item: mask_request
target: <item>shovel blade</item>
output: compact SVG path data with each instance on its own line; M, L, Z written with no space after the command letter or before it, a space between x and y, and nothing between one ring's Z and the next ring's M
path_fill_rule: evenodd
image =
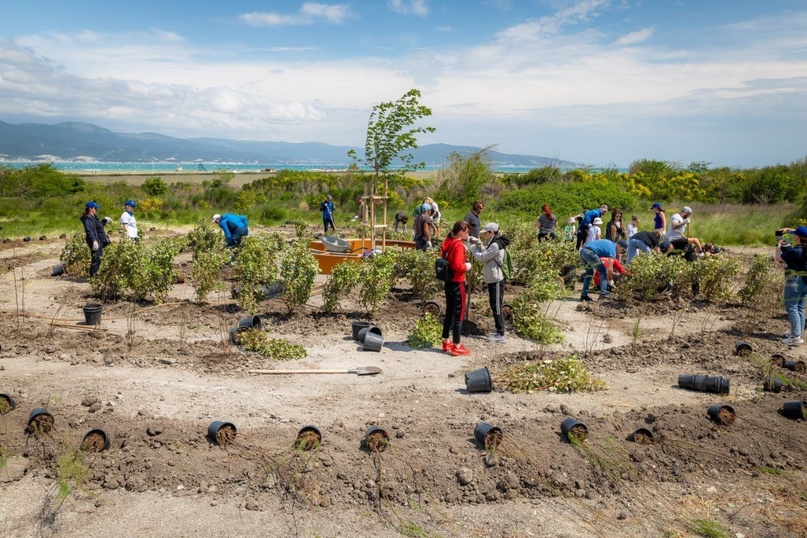
M354 373L358 375L376 375L382 373L382 371L380 368L372 366L367 366L365 367L360 367L347 371L350 373Z

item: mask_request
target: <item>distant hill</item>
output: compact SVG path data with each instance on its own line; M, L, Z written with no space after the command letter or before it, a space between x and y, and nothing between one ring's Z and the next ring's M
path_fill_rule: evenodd
M206 162L240 162L273 165L277 164L348 165L352 162L346 155L349 149L355 149L360 156L364 149L315 142L301 143L250 141L210 138L181 139L154 133L118 133L90 124L75 122L67 122L50 125L29 123L11 124L0 121L0 159L37 160L47 156L61 160L91 159L108 162L143 162L172 160L188 162L200 160ZM415 162L438 165L442 163L454 152L464 155L479 151L477 147L442 144L429 144L412 151ZM507 154L491 151L489 155L495 166L532 167L551 165L562 167L576 167L576 163L538 156Z

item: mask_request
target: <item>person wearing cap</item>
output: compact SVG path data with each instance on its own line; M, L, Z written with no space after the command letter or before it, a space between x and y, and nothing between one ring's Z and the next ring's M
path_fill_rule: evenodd
M137 225L133 211L136 206L135 202L131 200L127 200L124 204L124 211L121 216L120 220L127 238L134 241L139 241Z
M662 235L666 233L667 225L666 219L666 215L659 202L654 202L651 207L651 209L654 213L654 230L658 231Z
M320 205L320 211L322 212L322 216L324 228L324 233L328 234L327 233L329 228L335 232L335 228L333 216L334 208L333 200L331 195L327 195L325 200L322 201Z
M608 207L606 204L602 204L599 208L595 208L587 211L577 216L580 218L580 222L577 233L577 249L587 241L589 229L593 224L595 218L601 218L604 214L608 212Z
M671 247L670 243L665 241L662 249L661 234L656 231L642 231L635 234L628 240L627 257L626 263L630 264L633 259L642 252L647 253L656 252L654 253L662 252L666 253Z
M690 222L690 218L692 214L692 210L689 206L684 206L679 213L675 213L670 220L670 227L665 237L676 249L685 250L689 244L693 245L698 253L702 252L702 247L698 238L688 237L685 235L687 226Z
M432 236L432 230L431 205L427 203L423 203L421 207L421 211L415 218L413 224L414 232L413 237L416 249L423 250L427 250L431 248L432 244L431 240Z
M472 204L471 212L470 210L465 216L464 221L469 224L470 236L478 239L480 235L480 223L479 216L484 209L484 203L478 200Z
M783 239L779 241L774 253L774 258L777 262L786 264L785 275L785 283L783 292L785 308L790 325L790 332L782 339L782 343L791 346L801 345L803 341L803 335L805 328L805 302L807 302L807 258L807 227L801 226L795 229L785 228L781 231L794 235L795 243L791 246Z
M442 331L442 351L447 352L454 356L465 356L470 355L470 350L460 343L462 323L465 318L467 299L466 274L471 268L471 264L466 261L466 248L463 242L469 239L469 228L466 221L458 221L453 226L451 231L442 244L439 255L447 260L452 274L451 280L445 283L445 288L446 305Z
M591 226L588 228L587 237L585 244L587 244L593 241L601 239L602 235L601 229L600 227L603 223L602 218L596 217L593 221Z
M582 301L591 301L588 291L595 270L600 273L600 295L602 299L608 297L608 284L613 282L613 261L624 251L627 246L625 241L621 240L616 243L606 239L599 239L583 246L580 251L579 256L586 271L583 281L583 287L580 299Z
M539 242L550 239L555 239L556 237L555 230L557 226L558 219L551 211L550 205L545 204L541 206L542 213L538 218L534 226L539 229L538 238Z
M493 314L496 331L487 335L491 342L506 343L504 319L502 310L505 286L505 278L502 269L505 248L511 243L506 236L499 233L499 225L494 222L488 222L482 232L482 238L468 237L471 244L470 252L475 259L483 263L483 279L487 286L490 306ZM487 242L485 247L483 240Z
M239 246L243 237L249 235L248 224L248 220L246 216L233 214L214 214L212 221L220 226L224 232L228 249Z
M91 252L90 277L94 277L99 270L101 264L103 251L104 247L111 242L104 229L104 225L108 222L113 222L107 217L100 221L97 216L97 210L101 207L94 201L90 201L85 204L84 212L80 218L84 227L86 242Z
M576 221L575 217L569 217L567 223L564 227L564 241L570 242L574 240L577 232Z

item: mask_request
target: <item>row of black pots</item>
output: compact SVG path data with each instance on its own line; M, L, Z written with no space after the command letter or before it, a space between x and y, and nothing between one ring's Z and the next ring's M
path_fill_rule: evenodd
M730 387L730 379L721 377L701 375L681 374L678 378L678 386L681 388L698 391L722 394L728 394Z
M363 321L354 321L351 326L353 339L363 344L362 351L369 351L380 352L383 345L383 338L382 331L379 327L373 326L369 322Z
M237 429L233 422L221 421L214 421L208 427L207 436L210 441L217 445L226 446L235 440ZM298 432L293 447L303 451L309 451L321 445L322 439L322 432L314 425L304 425ZM378 426L372 426L366 430L363 440L368 450L372 452L383 452L389 444L390 436L386 430Z
M38 437L49 435L55 424L55 420L52 414L44 408L35 408L30 412L27 423L26 429L26 433ZM102 452L110 448L110 437L104 430L96 428L89 431L85 434L80 445L80 450L88 452ZM12 398L5 394L0 394L0 399L6 404L4 407L6 413L16 408L16 404Z
M800 373L804 373L807 372L807 363L802 360L796 360L790 361L780 354L775 354L771 356L771 365L783 368Z

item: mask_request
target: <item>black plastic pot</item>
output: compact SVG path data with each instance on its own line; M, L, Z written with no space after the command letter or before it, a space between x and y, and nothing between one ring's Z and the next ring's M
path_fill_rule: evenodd
M772 376L767 376L763 382L763 390L765 391L777 393L781 392L782 385L782 381Z
M63 274L64 272L64 266L63 264L59 264L52 267L52 275L50 276L59 276Z
M430 302L425 303L422 308L423 314L431 314L436 317L439 317L442 311L441 306L437 303L432 301L428 301Z
M366 336L369 332L375 334L380 337L382 336L382 331L379 327L373 326L365 327L359 330L358 335L358 340L363 343L365 342Z
M235 440L237 430L235 425L233 423L224 421L213 421L208 428L208 439L218 445L226 447L229 444Z
M10 395L4 394L0 394L0 415L6 414L15 409L16 407L16 403Z
M320 431L315 425L305 425L299 430L293 447L305 451L309 451L318 447L321 443L322 436Z
M83 310L85 318L85 325L99 325L101 320L102 308L102 304L98 303L91 303L84 306Z
M629 437L630 441L639 444L653 444L654 441L652 431L646 428L638 428Z
M686 374L678 376L678 384L680 388L704 392L708 392L721 394L725 394L729 393L730 387L730 380L726 378L714 376L696 375L687 375Z
M257 330L261 330L262 326L261 320L260 320L259 316L255 315L256 316L251 316L241 319L238 323L238 327L250 328Z
M362 351L369 351L380 352L382 348L383 344L383 339L381 335L373 332L367 332L364 337Z
M731 406L722 404L716 404L708 407L707 410L707 414L709 418L721 425L728 426L734 423L736 417L734 409Z
M735 345L735 354L739 356L747 356L751 354L753 350L751 345L749 343L742 341L738 341Z
M372 325L368 322L364 321L353 321L352 324L352 334L353 340L359 341L359 331L364 328L370 327Z
M103 429L92 429L83 438L80 446L80 450L88 452L98 453L109 449L110 445L110 438Z
M467 392L472 393L483 392L488 393L492 391L493 385L488 367L484 367L484 368L467 372L465 375L465 381Z
M486 422L482 422L477 425L474 430L474 435L477 441L486 449L497 448L501 442L503 433L501 429Z
M568 417L561 422L561 430L565 437L571 442L584 442L587 438L587 426L583 423L572 417Z
M389 434L382 428L377 426L373 426L367 429L364 436L365 445L370 452L383 452L389 446Z
M771 357L771 364L772 366L783 367L786 361L786 357L784 355L780 354L772 354Z
M807 401L784 402L781 411L782 415L788 418L795 419L807 419Z
M787 361L784 363L784 367L789 370L794 371L799 373L803 373L807 372L807 364L803 361L799 360L797 361Z
M54 417L44 408L35 408L29 415L26 432L35 436L48 435L54 427Z

